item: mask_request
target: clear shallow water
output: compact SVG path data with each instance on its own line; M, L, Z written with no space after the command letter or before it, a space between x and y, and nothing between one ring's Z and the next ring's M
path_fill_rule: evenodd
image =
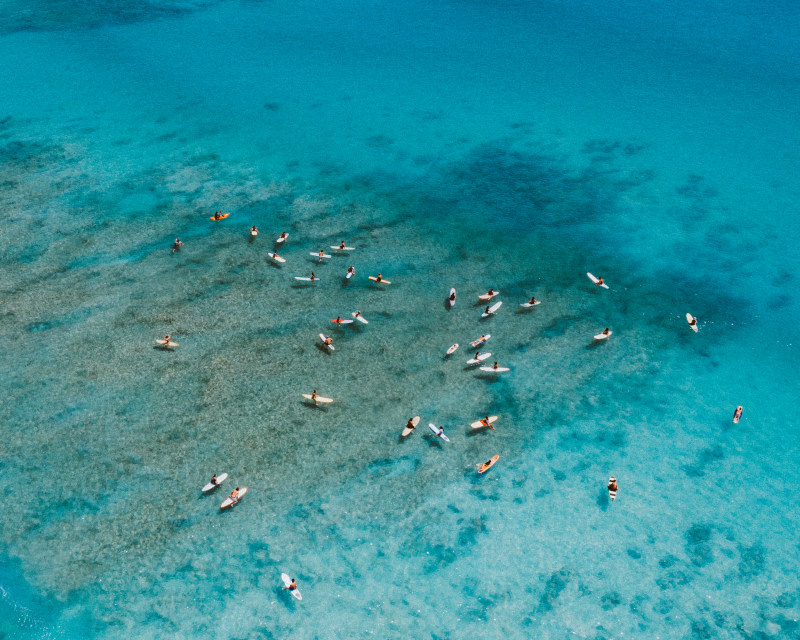
M50 4L38 23L4 19L0 150L3 166L2 375L8 394L3 404L0 633L17 637L355 637L793 637L798 633L796 381L796 324L797 16L792 6L675 7L639 6L603 16L592 6L535 4L351 5L223 3L201 7L189 4L70 8ZM467 341L492 332L488 348L512 373L495 381L464 369ZM202 498L196 489L223 468L251 492L232 512L219 514L220 495ZM474 298L493 285L506 303L497 317L481 323ZM358 251L317 267L308 253L344 238ZM291 234L281 269L265 261L271 238L285 228ZM305 600L297 604L278 590L281 571L297 576ZM468 434L468 423L487 412L500 414L497 432ZM325 410L303 406L299 394L314 387L337 401ZM360 308L371 324L334 329L328 320ZM428 420L445 425L453 443L441 445L423 434ZM172 354L152 349L153 340L171 331L182 346ZM397 439L407 417L419 414L423 426L404 443ZM338 351L328 356L314 344L320 330L333 335ZM611 472L621 481L619 499L609 505L604 483ZM478 479L473 464L500 453L498 466ZM585 277L586 270L605 276L612 290L598 292ZM292 277L315 269L322 282L299 287ZM592 346L590 337L607 325L615 331L607 344ZM533 294L544 304L522 315L516 305ZM394 284L382 291L365 276L380 271ZM700 318L697 336L684 325L686 310ZM460 292L453 311L443 304L451 285ZM234 213L220 224L207 219L219 207ZM167 249L177 234L187 243L179 255ZM729 423L735 405L746 406L741 424ZM455 340L463 346L448 362L441 356ZM251 223L263 230L256 242L246 240ZM358 276L345 285L342 276L351 262Z

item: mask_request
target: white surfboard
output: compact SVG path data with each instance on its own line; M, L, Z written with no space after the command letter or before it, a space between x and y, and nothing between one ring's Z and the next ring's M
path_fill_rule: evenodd
M345 279L349 279L355 274L355 270L351 271L353 272L347 272L345 277L347 278Z
M472 347L476 347L480 346L485 343L491 338L491 334L485 334L482 340L481 338L480 338L470 343Z
M215 489L228 477L228 473L223 473L216 477L216 481L215 485L210 482L203 486L202 492L209 492L214 489Z
M352 312L351 315L354 319L364 324L368 324L368 321L359 313L361 312Z
M280 237L277 238L275 242L278 243L283 243L289 235L287 232L284 236Z
M327 338L324 334L320 333L319 336L324 346L325 346L331 351L335 350L334 346L331 344L327 344L326 342L326 338Z
M429 422L429 427L436 436L439 437L447 442L450 442L449 438L445 435L443 429L438 428L435 424Z
M483 318L490 317L488 316L494 315L503 303L500 301L489 307L488 311L484 311L481 316Z
M387 285L391 284L391 282L387 280L383 279L379 280L376 276L369 276L369 279L379 284L387 284Z
M406 437L411 434L414 429L405 427L401 434L402 437ZM416 416L411 419L411 423L415 429L418 424L420 420L420 416Z
M493 424L498 418L498 416L488 416L488 423L484 419L473 422L470 425L472 429L478 429L487 427Z
M492 373L498 373L510 371L510 369L506 367L499 367L495 368L492 366L484 366L480 367L481 371Z
M286 574L282 572L281 577L285 587L289 587L291 583L291 577ZM302 600L302 597L298 589L294 589L289 591L297 600Z
M456 301L456 290L455 288L451 288L450 293L448 299L449 305L452 309Z
M315 277L313 280L309 277L301 277L295 276L295 279L300 281L315 282L319 282L321 278Z
M331 319L331 322L335 324L341 325L352 324L354 321L350 319L342 319L337 321L336 319Z
M317 395L316 400L317 403L332 403L333 399ZM309 400L313 402L314 400L312 394L302 394L302 397Z
M489 300L500 293L499 291L493 291L491 294L487 292L487 293L479 295L478 298L481 300Z
M311 252L309 254L320 259L327 258L331 258L332 256L328 254L322 254L320 257L319 253Z
M474 365L480 363L493 355L489 352L485 352L487 353L482 353L478 354L477 358L475 357L469 359L465 362L469 365Z
M600 333L593 336L594 340L604 340L610 337L613 333L613 331L609 331L606 335L606 333Z
M446 356L452 355L459 347L459 343L454 343L446 352Z
M252 230L251 228L250 232L250 236L252 237L256 237L258 235L258 231L256 230Z
M284 258L279 255L271 252L267 254L270 258L277 262L281 263L285 263L286 262L285 258Z
M609 496L610 500L614 501L616 497L617 493L617 490L613 490L610 488L608 489L609 493ZM615 477L611 476L609 479L609 486L610 486L612 482L616 482L616 481Z
M536 302L532 304L529 302L524 303L520 304L521 307L526 308L531 308L542 303L541 302L540 300L538 300Z
M599 279L592 274L588 272L587 271L587 276L594 284L602 287L606 289L609 289L608 285L604 283L600 284Z
M163 339L157 339L156 342L159 345L165 348L173 348L179 346L179 343L174 342L170 340L169 342L168 342Z
M686 318L687 322L694 332L698 332L698 327L696 323L696 319L690 313L686 313ZM694 324L692 323L693 319L695 321Z
M345 246L345 247L331 245L330 248L335 250L344 251L351 251L355 249L354 247L349 247Z
M221 509L225 509L234 505L241 501L242 497L247 493L248 489L247 487L244 487L239 490L239 495L237 500L230 499L230 496L223 501L220 506Z

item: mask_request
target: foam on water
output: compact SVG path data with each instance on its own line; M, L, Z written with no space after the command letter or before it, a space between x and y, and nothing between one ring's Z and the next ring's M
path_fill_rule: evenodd
M8 433L0 441L0 635L27 637L525 637L794 637L798 628L795 384L792 323L797 321L796 224L781 213L796 194L796 104L780 103L797 85L791 69L763 78L744 53L760 52L765 67L793 52L790 39L775 47L747 46L740 13L733 12L730 52L711 51L715 10L680 10L678 19L632 34L624 17L542 4L405 6L403 12L372 2L349 6L301 3L145 4L136 9L48 12L34 32L21 17L0 40L1 78L26 77L12 88L0 130L3 313L0 368L6 392L0 415ZM725 62L742 74L741 94L765 96L719 119L720 98L697 96ZM486 349L511 372L497 377L467 368L469 342L491 332ZM499 288L504 304L497 316L481 321L477 294ZM308 253L343 240L356 251L319 264ZM221 513L218 504L235 485L250 488L240 505ZM371 323L339 328L328 321L358 308ZM303 603L280 591L280 572L298 577ZM265 258L282 230L290 231L280 267ZM214 496L198 492L214 471L232 474ZM495 412L497 431L471 432L469 422ZM313 408L299 397L314 388L336 402ZM402 442L399 433L410 416L421 415L420 428ZM611 504L605 484L610 473L620 480L619 498ZM166 332L181 344L174 352L153 348ZM474 467L497 452L499 465L480 477ZM445 425L451 444L432 437L427 422ZM752 174L743 170L742 149L759 159ZM323 280L311 286L292 279L312 270ZM610 290L594 288L585 271L604 276ZM322 350L317 333L332 335L336 352ZM669 43L681 45L672 63L659 56ZM695 76L674 75L696 54ZM517 306L533 294L543 303L527 312ZM755 126L764 134L746 139L729 135ZM785 12L777 5L765 9L764 25ZM608 325L615 335L599 344L591 337ZM366 279L380 271L393 284L379 287ZM696 335L685 324L687 310L700 318ZM224 222L207 220L217 208L233 212ZM736 404L746 406L741 423L729 422ZM455 308L444 303L451 285L459 290ZM168 248L177 235L186 243L176 254ZM447 360L443 352L455 341L463 346Z

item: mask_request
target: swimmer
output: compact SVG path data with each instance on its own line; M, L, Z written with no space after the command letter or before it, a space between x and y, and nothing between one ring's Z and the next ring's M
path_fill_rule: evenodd
M173 242L172 251L174 252L180 250L180 248L184 243L178 238L177 237L174 243Z
M743 412L743 407L741 406L737 406L733 416L733 423L738 423Z
M288 590L292 591L297 590L297 586L296 581L294 578L292 578L289 585L283 588L282 590Z

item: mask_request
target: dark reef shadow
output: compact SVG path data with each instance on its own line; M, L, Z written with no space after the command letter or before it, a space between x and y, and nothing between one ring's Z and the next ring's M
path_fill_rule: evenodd
M597 500L597 505L601 510L606 511L610 505L610 501L607 488L601 488L598 493Z

